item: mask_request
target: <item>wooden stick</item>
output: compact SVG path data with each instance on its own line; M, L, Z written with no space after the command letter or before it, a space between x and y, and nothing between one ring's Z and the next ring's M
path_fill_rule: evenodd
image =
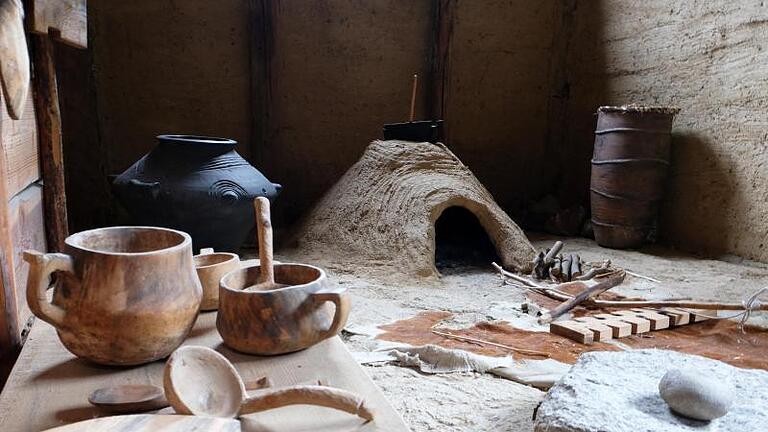
M599 274L603 273L607 273L611 271L610 269L609 271L610 261L603 262L599 267L592 266L592 268L582 275L574 279L577 280L582 281L591 279Z
M618 301L598 300L592 299L587 302L590 305L611 308L629 308L648 307L652 308L671 307L689 309L724 310L745 310L744 304L730 303L696 302L688 301ZM761 303L752 310L768 311L768 303L764 304Z
M258 231L258 240L261 275L262 279L260 283L275 284L273 262L273 237L270 214L270 204L268 199L263 197L257 197L254 201L254 205Z
M38 137L43 183L43 199L45 218L47 246L50 251L63 252L68 231L62 139L62 129L57 88L53 41L48 34L42 35L34 34L29 36L32 42L33 80L33 90L38 131Z
M304 385L266 390L245 400L240 409L239 416L292 405L309 405L320 406L335 409L359 416L368 422L374 420L374 414L367 406L363 398L349 391L330 387L310 385Z
M493 346L505 349L522 354L541 356L549 358L550 354L545 352L518 348L485 340L444 332L431 328L432 333L449 338L464 341L471 342Z
M571 255L571 271L570 269L571 276L571 280L577 280L574 278L578 278L582 274L581 270L580 257L579 255Z
M415 116L415 109L417 90L418 78L418 74L414 74L413 77L412 93L410 111L409 121L413 123Z
M612 278L593 286L583 290L575 296L559 305L547 313L543 314L539 320L539 324L546 324L551 322L555 319L587 300L620 284L624 279L624 275L614 278Z
M544 286L534 282L528 279L505 270L499 265L493 261L492 266L503 276L515 280L524 284L530 287L540 288L544 288Z
M671 307L687 309L726 310L745 310L744 305L739 303L727 303L701 302L678 300L601 300L589 298L583 301L584 305L592 307L617 308L656 308ZM574 297L555 288L565 286L568 284L561 284L554 288L541 287L537 288L531 288L531 290L556 300L566 301ZM764 304L760 303L753 310L768 311L768 303Z
M598 271L598 274L593 278L596 279L609 278L624 271L622 270L624 269L616 268L605 273Z
M562 258L558 256L556 256L552 264L552 268L550 270L550 274L554 277L556 278L560 276L562 272L561 271L561 262Z
M571 276L573 255L569 255L563 258L561 269L561 275L563 280L567 281L571 281Z
M636 277L648 280L657 283L663 283L660 280L647 276L634 272L624 269L625 272L630 275Z
M552 247L545 255L543 261L544 267L549 266L553 262L555 258L559 253L563 246L563 243L560 241L556 241Z

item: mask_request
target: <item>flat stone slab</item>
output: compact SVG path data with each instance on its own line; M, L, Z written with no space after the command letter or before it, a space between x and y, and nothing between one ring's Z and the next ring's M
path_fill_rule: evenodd
M768 431L768 371L737 368L716 360L669 351L651 349L619 352L592 352L583 354L568 373L550 389L537 411L534 428L535 432L625 432L688 431L725 432ZM676 368L693 369L730 386L735 397L733 406L727 415L709 422L690 419L674 414L659 394L658 385L661 378L669 370Z

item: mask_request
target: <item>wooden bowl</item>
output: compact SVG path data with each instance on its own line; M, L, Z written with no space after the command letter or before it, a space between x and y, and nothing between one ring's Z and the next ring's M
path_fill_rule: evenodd
M24 252L24 258L30 264L27 289L27 299L30 308L35 315L54 326L63 345L74 354L100 364L126 366L147 363L167 356L183 342L194 324L200 308L202 289L194 268L191 237L184 232L156 227L125 226L101 228L80 232L67 237L64 253ZM52 304L47 300L50 277L54 272L56 277Z
M231 348L248 354L273 355L301 350L337 334L346 323L350 309L350 301L346 289L330 289L324 270L307 264L282 263L274 265L275 282L278 287L259 284L261 271L259 264L230 272L222 278L220 285L217 327L225 344ZM330 307L329 303L335 304L335 311Z
M219 284L222 277L229 272L240 268L240 260L237 254L225 252L215 252L211 249L207 250L203 249L200 254L193 257L197 274L202 286L203 292L203 296L200 308L203 311L218 310L219 298Z

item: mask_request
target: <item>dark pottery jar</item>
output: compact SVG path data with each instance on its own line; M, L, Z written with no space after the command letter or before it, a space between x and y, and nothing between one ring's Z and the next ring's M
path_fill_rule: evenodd
M637 248L643 244L655 226L659 206L664 194L671 153L671 133L674 117L680 110L674 107L629 105L625 106L603 106L598 109L598 114L590 184L592 223L596 242L603 247L622 249Z
M236 140L190 135L159 135L158 145L114 180L113 190L118 199L126 208L135 224L173 228L190 233L195 251L208 247L218 251L237 252L255 223L253 205L254 198L260 196L273 200L278 194L282 185L272 183L235 151Z

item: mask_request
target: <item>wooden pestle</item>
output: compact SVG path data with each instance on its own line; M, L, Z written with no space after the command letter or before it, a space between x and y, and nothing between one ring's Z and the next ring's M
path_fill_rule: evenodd
M273 234L271 222L270 207L270 203L268 199L263 197L257 197L254 201L255 216L257 225L260 271L261 281L256 285L246 288L245 291L266 290L281 288L288 285L275 283L273 251Z

